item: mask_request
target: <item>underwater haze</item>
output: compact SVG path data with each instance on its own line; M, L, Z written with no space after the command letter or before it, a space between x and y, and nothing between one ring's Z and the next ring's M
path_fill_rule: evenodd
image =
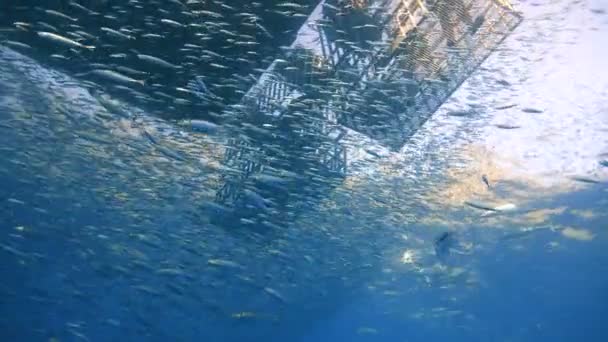
M339 139L328 133L301 133L318 124L318 117L297 109L278 127L249 118L242 99L276 59L280 59L318 3L314 1L92 0L47 1L7 0L0 9L0 341L361 341L608 341L608 149L608 2L601 0L519 0L511 3L524 19L439 107L397 150L372 137L343 126ZM329 84L348 84L334 74L327 83L315 84L307 101L346 108L364 98L332 96L320 101ZM319 161L328 145L341 139L346 162L338 171ZM393 1L370 1L380 9ZM378 118L374 126L392 125Z

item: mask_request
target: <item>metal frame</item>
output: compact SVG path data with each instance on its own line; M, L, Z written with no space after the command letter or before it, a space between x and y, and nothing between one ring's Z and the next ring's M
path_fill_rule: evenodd
M243 97L242 104L247 112L243 112L240 120L249 123L250 127L265 128L264 139L248 138L236 138L229 141L223 164L229 171L222 175L222 183L216 194L216 202L238 211L247 204L242 201L244 189L255 188L254 174L263 173L266 167L273 168L273 165L294 166L304 160L312 170L316 169L319 175L342 178L347 174L347 149L340 141L344 135L342 125L368 135L380 143L394 149L399 148L414 133L521 22L522 17L501 3L507 0L472 0L468 6L482 2L488 5L482 10L486 15L493 10L500 15L495 21L485 21L477 32L484 32L486 36L475 40L475 48L459 72L445 72L448 65L445 57L439 67L430 71L426 77L416 80L419 91L410 107L392 114L389 119L396 124L392 128L393 136L376 135L365 127L357 126L357 113L345 112L339 108L332 108L333 102L327 94L310 93L310 86L315 84L314 73L317 67L325 68L326 76L344 81L342 85L327 85L327 93L349 95L368 90L366 83L374 79L403 78L403 70L399 70L398 59L403 57L398 50L387 52L381 49L364 50L329 40L328 29L322 22L307 23L316 29L320 46L320 55L310 54L310 61L306 61L292 74L285 71L295 60L275 61L261 77L257 84ZM383 23L383 30L395 23L395 18L404 8L414 4L416 13L424 13L423 17L417 22L408 7L409 18L413 21L411 26L421 30L423 35L429 35L438 30L438 22L432 19L429 11L420 0L395 0L400 2ZM278 129L290 120L297 120L301 127L287 131ZM442 56L437 51L444 48L439 41L432 45L428 57ZM267 146L271 139L280 146L281 152ZM496 31L496 25L504 21L504 32ZM437 78L448 75L450 79L441 81ZM373 15L379 20L382 13L377 12ZM353 70L357 70L356 77L352 80ZM282 196L280 201L286 201L289 196ZM279 203L279 207L287 207L286 203ZM305 112L300 109L300 105L306 107ZM344 72L348 69L352 70L350 74Z

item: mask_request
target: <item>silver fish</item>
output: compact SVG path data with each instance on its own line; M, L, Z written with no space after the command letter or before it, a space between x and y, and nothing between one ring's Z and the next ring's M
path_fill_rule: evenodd
M39 37L58 43L72 47L83 48L87 49L92 50L96 47L88 45L84 45L69 38L54 33L42 31L37 33Z
M111 80L122 83L129 84L136 84L145 85L145 82L142 80L138 80L110 70L104 69L96 69L91 72L91 73L105 78Z

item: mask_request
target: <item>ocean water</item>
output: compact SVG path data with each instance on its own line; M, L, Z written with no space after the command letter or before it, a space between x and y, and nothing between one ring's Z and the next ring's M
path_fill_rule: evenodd
M227 133L198 132L175 123L184 109L155 102L142 105L138 95L91 91L91 82L79 67L92 61L73 57L74 69L57 67L45 51L28 40L29 49L8 38L0 42L0 269L0 341L596 341L608 341L604 322L608 312L608 106L608 69L604 67L605 38L608 33L608 6L601 0L575 1L513 2L525 17L521 25L439 110L401 150L368 158L330 190L302 181L284 190L301 198L297 214L269 228L225 217L211 217L216 189L228 170L221 165ZM257 211L269 203L255 194L249 197ZM5 11L1 27L13 25ZM315 170L287 169L296 175ZM166 89L169 81L157 79Z

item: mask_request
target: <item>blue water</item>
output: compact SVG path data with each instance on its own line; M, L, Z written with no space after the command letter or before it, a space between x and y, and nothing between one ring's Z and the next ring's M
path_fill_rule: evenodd
M443 318L410 320L397 319L391 314L379 314L383 309L383 297L369 296L353 301L340 312L315 328L315 332L305 337L302 341L335 341L340 340L363 341L443 341L569 341L580 340L605 341L608 335L603 326L604 318L608 312L608 279L606 275L608 259L604 250L605 240L582 245L577 241L564 241L563 252L546 253L546 244L555 239L554 233L546 231L524 239L511 240L497 244L474 256L478 270L483 276L483 284L465 300L451 303L443 290L436 288L414 293L399 301L400 310L406 313L414 312L421 308L445 305L468 313L472 317L466 318L460 316ZM581 193L572 194L555 200L561 204L585 208L600 197L605 199L605 191L586 191ZM555 220L564 224L580 224L580 220L570 215L562 215ZM360 326L373 327L378 331L361 335L351 328ZM606 219L594 221L593 225L606 227ZM511 249L516 244L522 247L517 250ZM403 281L404 289L411 285Z

